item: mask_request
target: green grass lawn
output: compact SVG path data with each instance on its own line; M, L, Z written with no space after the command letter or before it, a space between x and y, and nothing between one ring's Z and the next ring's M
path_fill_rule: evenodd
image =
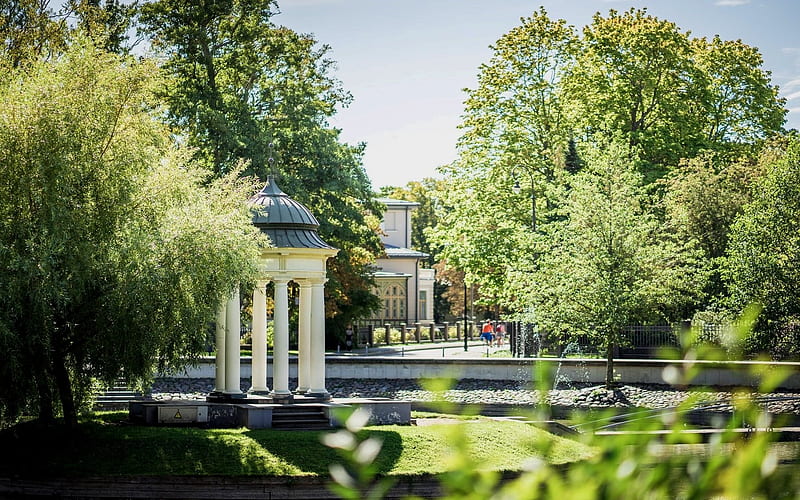
M20 424L0 433L0 476L66 476L71 477L121 475L260 475L281 476L326 475L330 464L340 460L336 452L321 444L320 438L324 431L296 431L137 426L128 424L126 412L107 412L84 420L71 433L60 427L41 427L31 423ZM358 437L375 436L383 441L383 448L377 460L381 474L418 474L443 472L453 467L449 457L454 445L467 447L474 462L490 470L519 470L526 461L534 457L541 457L553 463L564 463L583 459L592 455L592 450L584 445L554 436L528 424L477 418L433 425L366 427Z

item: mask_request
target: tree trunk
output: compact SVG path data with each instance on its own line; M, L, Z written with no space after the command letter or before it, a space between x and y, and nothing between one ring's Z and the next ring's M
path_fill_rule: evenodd
M62 352L58 352L54 357L53 364L53 372L56 385L59 392L60 401L61 401L64 420L66 425L73 427L77 425L77 415L69 372L66 366L66 359Z
M607 344L606 361L606 372L605 383L606 389L612 389L614 385L614 372L613 357L615 348L617 344L616 337L614 333L610 333Z
M54 420L54 413L52 393L47 374L44 368L40 363L36 363L35 367L34 376L38 394L38 412L40 424L51 424Z

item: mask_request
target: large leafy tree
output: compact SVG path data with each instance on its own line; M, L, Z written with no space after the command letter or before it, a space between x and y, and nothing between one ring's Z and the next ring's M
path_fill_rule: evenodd
M651 16L643 9L632 9L622 13L611 10L607 16L596 14L591 24L585 27L581 51L564 83L573 106L572 113L576 131L607 134L624 133L631 145L641 146L645 172L650 180L676 167L681 159L692 158L705 149L728 151L755 144L781 131L785 118L784 100L778 97L777 88L771 84L769 72L762 69L762 59L757 49L738 41L695 39L671 22Z
M317 129L338 103L345 103L350 98L326 72L330 62L323 59L325 49L314 51L314 39L275 26L270 20L276 3L269 0L236 0L189 2L174 0L159 0L144 4L140 13L144 30L151 38L153 48L165 56L164 68L171 77L163 96L167 102L170 121L183 135L189 145L197 148L197 155L219 174L229 171L243 157L251 162L250 170L262 176L268 171L269 144L278 140L278 130L290 123L298 133L303 125ZM284 152L286 144L280 143L280 153Z
M703 38L693 40L694 60L702 72L706 86L706 101L703 106L703 134L705 144L714 149L723 150L757 144L781 130L785 121L785 99L778 96L778 88L770 82L770 72L762 69L763 60L757 48L744 44L741 40L726 41L716 36L711 40Z
M154 66L108 54L81 40L56 61L39 63L17 72L0 91L0 252L0 348L3 353L0 374L5 382L0 389L0 416L9 420L23 411L37 411L44 421L61 412L68 423L75 423L77 410L87 399L92 379L112 380L123 371L132 381L144 381L157 370L180 365L204 352L207 324L213 320L215 308L237 283L251 278L260 240L244 202L253 187L230 177L208 184L208 172L194 166L183 152L174 149L169 136L155 118L152 98Z
M442 256L449 266L464 272L468 283L481 285L480 302L486 305L504 305L509 303L508 270L527 268L536 247L530 230L532 213L530 198L536 201L538 217L545 220L564 195L561 188L565 154L568 149L570 134L560 86L566 70L577 52L576 31L563 20L552 21L541 8L496 42L492 59L480 67L477 88L468 89L457 162L442 169L450 188L443 194L440 206L442 213L437 227L430 232L431 241L443 249ZM523 192L515 195L510 187L518 180Z
M695 253L691 247L678 242L661 230L658 221L648 209L648 200L643 189L642 176L636 172L636 158L626 146L611 144L588 154L586 169L571 180L573 187L564 208L567 220L551 225L548 240L550 251L541 255L529 294L536 307L533 320L543 326L546 331L569 338L580 334L594 337L605 351L607 359L606 385L613 384L613 350L621 343L624 328L631 324L659 319L674 320L697 287L693 281L699 276L694 265Z
M473 163L483 164L482 169L497 168L507 171L516 166L522 166L536 173L541 181L553 182L555 178L555 167L562 164L563 153L567 148L570 130L561 96L560 85L564 74L575 56L578 45L574 28L562 20L551 20L541 8L528 18L522 18L521 24L502 36L493 47L494 53L490 61L480 67L477 88L468 90L462 127L464 133L459 142L463 157Z
M632 9L621 14L613 10L605 17L596 13L591 24L585 27L580 56L576 59L565 85L571 99L576 105L573 110L575 122L581 129L591 133L624 134L632 146L641 146L645 160L654 165L675 165L679 159L699 149L701 124L699 104L704 101L702 94L704 90L702 74L692 61L692 47L688 36L680 31L674 23L647 15L646 11Z
M762 64L758 50L743 43L693 38L673 23L649 15L646 10L611 11L606 15L597 14L579 37L565 22L552 20L540 9L496 42L492 58L479 69L478 87L467 91L458 160L441 170L452 187L445 195L438 227L432 234L449 265L466 272L468 280L479 283L488 296L498 297L511 310L524 310L525 291L539 254L550 251L546 238L554 229L547 227L568 217L560 208L569 196L573 174L582 168L581 152L602 136L608 141L621 137L639 152L637 165L654 197L649 201L660 205L663 194L672 188L666 209L655 216L670 219L673 230L701 229L714 223L714 233L682 234L688 240L699 240L717 256L724 247L727 228L740 203L737 193L747 193L748 169L766 139L781 131L786 111ZM703 198L698 167L704 158L714 158L705 178L715 192L737 194L733 199L718 201L725 214L715 214L712 201ZM716 220L699 221L700 214L688 214L702 204ZM533 198L539 235L530 231L532 211L529 200ZM523 193L511 195L510 188L514 179L519 181ZM666 184L651 184L667 174L671 174ZM709 292L719 295L720 286ZM681 193L682 188L698 190Z
M752 349L765 351L780 348L781 341L785 343L779 354L785 355L787 350L793 355L797 355L797 330L800 323L800 245L800 155L800 141L794 137L783 157L771 163L755 188L753 201L744 207L743 212L732 226L724 275L730 289L731 305L737 313L742 311L751 303L759 303L762 309ZM783 339L791 331L795 336Z
M120 54L129 53L139 40L130 40L129 33L133 31L138 5L136 1L131 2L122 0L69 0L62 9L61 16L68 16L76 18L75 29L81 32L83 36L89 37L98 46L107 51Z
M438 224L427 232L431 242L442 250L438 253L439 261L445 261L448 267L463 272L463 281L470 285L477 285L481 293L475 297L476 304L490 308L507 304L507 272L524 262L533 250L530 231L530 213L527 218L528 223L522 228L511 204L509 179L497 179L498 184L506 183L510 193L501 193L493 183L479 177L473 178L461 176L468 168L461 169L459 162L445 170L452 177L448 183L450 188L442 192L438 207Z
M156 0L142 6L141 20L154 48L166 58L163 67L170 78L163 95L167 105L169 120L179 135L197 151L196 155L218 175L228 172L241 158L248 161L247 172L263 178L274 168L282 188L293 197L311 207L321 223L320 234L327 241L341 250L329 266L329 312L336 322L332 329L344 331L344 325L378 305L370 290L369 264L380 251L380 242L370 216L378 217L380 212L372 197L372 188L361 163L364 146L343 144L339 140L339 131L329 126L328 120L339 107L349 104L350 96L330 74L333 62L326 57L328 46L319 47L313 38L273 24L271 20L276 3L269 0L235 0L188 2L177 0Z
M661 183L665 189L663 201L665 223L676 237L684 241L695 240L702 251L710 273L706 288L706 309L718 309L728 292L720 276L719 270L727 250L730 227L751 198L750 192L753 184L760 174L763 168L758 161L744 158L734 162L714 154L707 154L681 163L679 168L669 173Z

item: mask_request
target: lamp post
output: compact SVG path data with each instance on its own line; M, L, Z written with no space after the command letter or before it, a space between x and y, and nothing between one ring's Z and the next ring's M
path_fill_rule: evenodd
M468 350L468 312L467 308L468 304L467 299L467 289L466 274L465 272L464 281L464 330L463 334L464 342L464 351L467 352Z
M529 176L531 188L531 200L532 222L532 230L536 233L536 204L534 186L534 180L532 171L527 167L518 165L512 169L511 173L514 180L514 184L512 188L515 194L520 194L521 188L517 174L517 170L524 170Z

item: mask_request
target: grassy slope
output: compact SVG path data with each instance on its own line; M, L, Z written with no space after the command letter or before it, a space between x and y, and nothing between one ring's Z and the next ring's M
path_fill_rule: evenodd
M77 430L68 433L62 428L40 428L30 424L21 424L0 434L0 476L15 476L180 475L306 475L327 474L328 465L339 460L337 454L320 443L320 431L295 431L148 427L125 424L125 413L109 413L82 423ZM380 426L367 428L361 433L379 437L385 443L378 460L382 474L416 474L441 472L453 466L447 457L452 445L468 445L475 463L493 470L518 470L524 462L534 456L544 456L549 461L557 463L579 460L591 455L590 449L580 444L553 436L532 426L515 422L499 422L481 419L462 423L425 426Z

